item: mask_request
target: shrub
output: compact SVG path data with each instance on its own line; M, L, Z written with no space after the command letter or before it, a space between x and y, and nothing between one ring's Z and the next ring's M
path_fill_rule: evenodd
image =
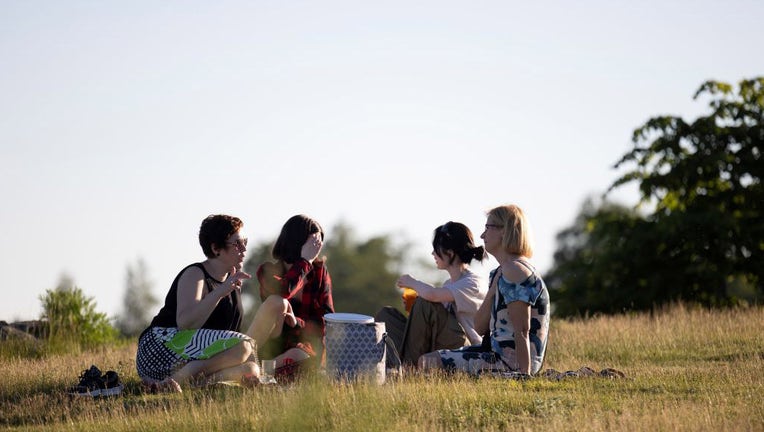
M105 313L96 312L96 304L93 299L85 296L81 289L75 287L70 289L47 290L45 295L40 297L43 308L43 318L47 323L46 337L50 345L56 345L60 343L67 344L74 344L81 348L90 348L117 341L118 332L110 323Z

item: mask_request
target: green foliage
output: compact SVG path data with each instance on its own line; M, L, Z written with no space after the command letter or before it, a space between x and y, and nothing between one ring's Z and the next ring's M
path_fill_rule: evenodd
M256 271L260 264L264 262L273 260L271 252L275 239L272 241L259 243L257 244L250 244L247 249L246 258L243 269L246 272L253 276L252 280L247 280L244 285L250 289L242 290L257 296L259 296L256 279Z
M694 97L709 96L711 113L689 123L678 117L666 116L652 118L634 132L634 147L615 166L634 166L613 183L610 190L637 181L643 204L654 204L654 211L644 216L607 204L596 210L588 203L573 226L558 235L559 247L549 279L558 312L565 314L592 312L612 312L628 309L646 309L675 300L698 302L707 305L725 305L761 299L764 267L764 218L762 212L764 193L761 182L764 169L760 154L764 143L764 78L740 81L736 94L732 85L711 81L703 84Z
M80 288L75 287L70 289L47 290L45 295L40 297L43 308L43 320L46 320L48 326L47 335L48 343L52 345L62 345L75 344L81 348L89 348L117 341L118 332L110 324L106 314L96 311L96 304L92 298L86 297Z
M123 336L137 336L147 327L152 318L152 312L159 301L154 295L152 291L153 284L150 280L147 265L143 259L138 259L134 265L128 265L126 277L126 288L123 300L123 311L116 321L116 325Z
M0 361L14 359L38 359L43 357L46 352L44 343L34 338L25 339L15 338L0 341Z
M558 246L554 256L555 264L546 276L546 281L553 294L556 315L568 316L586 312L617 312L625 308L638 308L643 309L651 305L653 293L638 288L648 285L643 279L632 274L631 265L636 257L632 255L634 233L638 232L644 222L632 209L612 204L605 204L599 207L590 199L584 205L573 226L558 233L557 242Z
M376 236L363 241L356 240L350 227L340 223L332 229L332 238L328 240L324 250L332 277L335 309L340 312L354 312L373 316L384 305L400 305L400 293L394 285L399 275L398 269L405 258L402 248L396 249L389 236Z
M401 305L400 293L394 285L399 275L399 266L406 260L405 247L394 244L392 238L387 235L378 236L363 240L356 239L352 228L344 223L339 223L331 229L331 236L327 237L322 253L326 260L332 280L335 309L339 312L351 312L373 315L384 305ZM262 262L273 259L271 255L272 241L251 246L247 253L248 256L244 266L245 271L253 275L253 280L247 282L242 292L246 295L253 297L259 296L257 283L254 279L256 269Z

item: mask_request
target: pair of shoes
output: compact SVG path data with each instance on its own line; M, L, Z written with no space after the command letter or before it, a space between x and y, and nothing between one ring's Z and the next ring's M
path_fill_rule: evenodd
M83 371L80 376L80 380L78 384L68 389L69 394L75 396L85 396L89 397L106 396L115 396L121 394L123 387L118 375L115 371L107 371L104 375L94 364L90 368Z

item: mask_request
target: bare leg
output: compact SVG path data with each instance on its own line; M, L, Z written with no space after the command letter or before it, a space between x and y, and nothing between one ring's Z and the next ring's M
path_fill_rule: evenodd
M286 315L289 309L288 300L276 295L271 295L262 304L258 310L246 334L254 339L259 347L264 345L269 339L280 336Z
M210 377L212 381L216 382L219 381L240 381L244 377L254 377L256 378L260 376L260 367L253 361L247 361L247 362L225 369L219 371L215 373Z
M311 358L306 352L299 348L291 348L283 353L275 357L276 362L276 368L281 367L286 364L285 359L291 359L291 361L297 362Z
M194 360L189 362L184 366L173 374L171 378L180 384L200 375L210 375L214 373L241 366L248 360L253 351L253 344L246 341L242 341L229 349L218 354L208 359L202 360ZM242 370L246 370L249 366L242 368Z

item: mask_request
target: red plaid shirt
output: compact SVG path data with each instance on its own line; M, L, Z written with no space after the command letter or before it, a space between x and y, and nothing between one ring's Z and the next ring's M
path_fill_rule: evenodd
M323 315L334 312L331 278L328 271L324 265L323 261L317 260L312 264L306 260L300 259L291 266L283 275L273 274L273 266L281 267L280 263L265 263L260 266L256 273L260 286L260 297L263 302L269 295L279 295L289 300L298 323L294 328L285 324L282 330L282 336L285 342L284 350L294 347L301 342L308 342L312 339L320 339L323 351L325 328ZM271 266L270 272L266 270L266 266Z

